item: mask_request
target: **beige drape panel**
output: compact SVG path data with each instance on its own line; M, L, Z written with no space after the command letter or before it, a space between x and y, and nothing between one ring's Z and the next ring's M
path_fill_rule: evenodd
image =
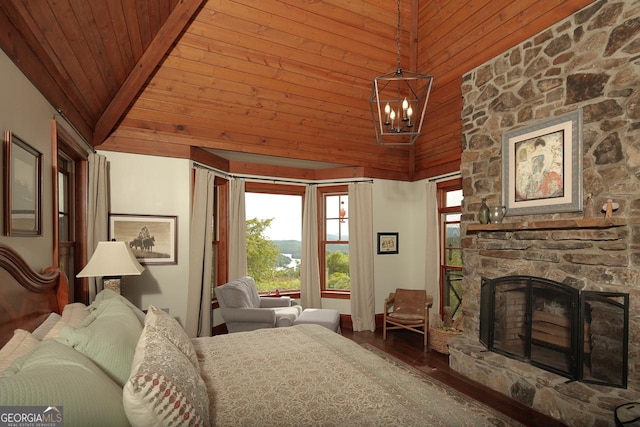
M87 213L88 219L87 242L87 261L90 260L97 246L98 242L108 240L108 212L109 208L108 203L109 198L108 191L107 158L103 155L95 153L89 153L88 158L88 208ZM96 278L88 278L89 298L89 302L93 301L96 295L96 291L100 291L102 286L100 281Z
M440 299L440 267L440 250L439 245L440 241L439 232L439 216L437 202L437 182L427 182L426 195L426 240L427 244L425 266L425 288L428 294L433 296L433 305L430 314L433 320L439 315Z
M193 194L190 228L189 275L187 298L187 311L185 328L190 337L211 336L212 326L212 310L211 305L212 297L211 286L212 288L213 236L214 183L215 175L206 169L195 168L195 182Z
M229 183L229 227L230 231L229 242L229 279L233 280L247 275L246 231L245 204L245 179L232 179Z
M318 244L317 186L311 184L306 186L304 202L302 226L302 247L300 271L301 285L301 305L305 308L321 308L320 278L319 269Z
M348 185L349 207L349 262L351 289L351 313L354 331L375 331L375 293L373 259L374 254L372 204L372 183L353 183Z

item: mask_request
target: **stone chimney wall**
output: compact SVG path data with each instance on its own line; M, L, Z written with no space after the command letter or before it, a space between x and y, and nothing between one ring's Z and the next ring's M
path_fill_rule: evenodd
M463 311L465 332L459 341L474 346L478 339L480 279L520 274L543 277L573 286L578 289L628 293L630 298L629 369L628 381L632 388L640 386L640 0L627 1L598 1L463 76L462 86L463 102L463 148L461 168L464 196L462 222L463 236ZM584 195L592 193L597 217L604 216L600 209L609 198L620 205L612 216L625 219L626 225L603 228L534 229L507 231L467 231L468 224L477 224L481 200L486 197L488 206L502 206L502 134L577 110L583 109L583 169L582 178ZM528 380L496 380L495 388L571 424L579 421L589 425L597 418L577 420L563 412L561 404L539 403L544 393L535 383L535 374ZM610 396L608 387L602 401L594 396L593 387L580 384L581 389L569 393L585 393L589 402L600 416L628 398L623 390ZM572 212L519 216L506 216L503 222L581 219L584 212ZM451 364L460 366L464 373L473 377L457 358L461 349L451 348ZM490 383L492 375L485 372L477 375L476 379ZM575 417L586 417L581 412L577 407Z

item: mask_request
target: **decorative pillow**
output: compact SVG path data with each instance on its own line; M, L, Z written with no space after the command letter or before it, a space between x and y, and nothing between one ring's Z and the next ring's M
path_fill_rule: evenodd
M86 305L82 303L70 303L64 307L61 320L65 320L68 326L74 326L79 324L90 315Z
M77 327L88 317L89 313L85 304L81 303L72 303L66 305L64 309L60 320L55 325L42 339L50 339L59 337L61 329L65 326Z
M146 325L139 340L132 365L131 375L125 385L123 392L123 402L126 415L133 426L209 426L209 402L206 387L197 369L192 365L187 357L174 345L169 341L159 329L151 325Z
M1 372L8 368L14 361L30 352L34 348L35 348L40 341L34 337L27 331L20 329L16 329L12 337L0 350L0 372Z
M45 337L48 332L54 328L57 322L61 319L61 315L57 313L53 312L48 315L48 316L32 333L35 339L41 340Z
M127 426L128 422L122 406L122 390L88 359L77 351L54 340L47 340L41 342L27 355L0 374L0 406L62 406L64 427L77 426Z
M201 370L192 340L176 319L165 312L152 305L149 306L145 320L145 325L149 325L155 327L158 331L161 334L184 354L198 371Z
M133 312L119 299L110 299L102 303L99 308L90 314L77 329L65 325L60 332L59 341L74 348L89 358L115 381L119 386L123 386L130 374L131 363L142 328Z
M145 313L143 312L123 296L109 289L105 289L98 293L95 298L92 304L87 308L91 312L95 310L105 301L113 299L117 299L123 303L130 308L139 321L140 325L144 326L145 317Z

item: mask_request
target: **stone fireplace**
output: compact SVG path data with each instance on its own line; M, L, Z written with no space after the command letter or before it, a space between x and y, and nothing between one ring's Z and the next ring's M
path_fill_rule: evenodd
M615 406L638 400L640 389L640 0L614 2L598 1L464 75L462 81L463 107L462 115L463 149L461 167L464 195L462 219L463 245L463 334L450 342L450 365L456 371L570 425L611 425ZM627 388L607 386L575 381L564 375L488 350L480 341L480 311L481 279L517 275L535 276L560 283L578 292L598 291L629 296ZM592 194L598 218L583 221L583 212L548 213L522 216L506 215L502 224L480 225L477 212L484 197L489 206L502 206L502 134L578 109L583 109L582 146L582 179L584 195ZM600 209L609 198L619 205L612 218L605 220Z
M628 294L589 291L581 292L571 286L541 278L529 276L507 276L493 279L482 278L480 302L480 341L490 350L520 360L570 379L611 386L626 388L627 382L628 318Z

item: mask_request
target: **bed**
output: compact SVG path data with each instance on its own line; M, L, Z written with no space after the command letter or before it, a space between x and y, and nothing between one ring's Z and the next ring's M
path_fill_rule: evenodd
M62 416L65 426L195 426L218 425L222 426L393 425L413 426L432 425L488 425L485 417L474 418L473 410L447 394L434 401L432 390L421 380L350 340L319 325L303 325L215 336L210 338L190 338L174 318L151 305L145 313L109 289L101 292L90 306L77 303L65 304L68 292L64 275L53 269L41 274L29 270L23 260L9 248L0 245L0 266L1 272L0 300L9 314L3 317L0 327L4 339L0 354L0 413L8 406L31 405Z

